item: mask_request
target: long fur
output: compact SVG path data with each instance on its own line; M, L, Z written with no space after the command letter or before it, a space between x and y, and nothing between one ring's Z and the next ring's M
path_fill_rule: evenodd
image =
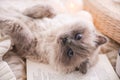
M0 14L1 12L0 19L0 29L5 33L10 36L11 39L13 44L13 48L11 51L15 53L19 61L20 58L23 62L25 58L43 63L48 64L57 70L66 73L71 72L78 68L80 72L85 73L87 72L87 66L90 65L94 64L96 60L100 45L106 43L106 38L102 36L97 34L92 21L91 19L84 19L83 15L81 15L85 13L81 12L75 16L67 14L63 14L57 15L55 13L51 12L51 7L48 13L48 8L49 10L48 6L44 7L44 8L38 5L38 7L33 7L29 8L24 12L23 13L15 11L16 10L1 9ZM20 78L25 72L23 70L24 67L25 69L25 64L22 64L21 61L16 62L18 63L22 66L19 73L15 72L16 76ZM5 56L4 59L5 60L9 63L9 61L16 60L14 56L11 58L9 57L13 55L9 51ZM79 33L83 36L80 40L75 40L75 35ZM72 48L73 54L72 58L67 55L67 51ZM66 37L68 42L70 39L70 44L69 42L65 44L63 42L64 37L65 39ZM38 11L38 14L36 15L37 12L35 13L29 14L32 12L28 11L32 9L33 11ZM18 65L14 65L15 66L12 66L14 72L14 68ZM46 17L46 12L48 14L50 15ZM14 61L12 65L17 63L15 62ZM43 14L41 14L41 11L43 11ZM51 17L49 18L49 16L52 16L52 19ZM43 10L47 10L47 12L45 11ZM24 73L21 73L22 70L23 72Z

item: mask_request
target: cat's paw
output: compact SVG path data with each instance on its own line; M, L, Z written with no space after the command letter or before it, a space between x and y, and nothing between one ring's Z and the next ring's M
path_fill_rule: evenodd
M81 72L82 74L86 74L88 70L89 64L88 58L86 61L85 59L85 61L81 63L79 67L75 67L77 68L74 70Z
M36 5L30 8L25 9L25 12L24 10L23 14L32 18L36 18L34 19L46 17L51 18L55 16L56 15L55 11L51 6L47 5L42 5L38 4L40 5Z
M79 71L83 74L86 74L88 70L88 66L89 62L88 59L86 60L82 63L81 63L79 67Z

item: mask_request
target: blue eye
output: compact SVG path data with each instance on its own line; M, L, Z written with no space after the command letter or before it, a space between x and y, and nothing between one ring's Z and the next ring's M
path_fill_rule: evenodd
M67 54L70 58L71 57L75 54L74 53L71 48L69 50L68 48Z
M75 35L75 40L80 40L82 38L82 34L78 33Z

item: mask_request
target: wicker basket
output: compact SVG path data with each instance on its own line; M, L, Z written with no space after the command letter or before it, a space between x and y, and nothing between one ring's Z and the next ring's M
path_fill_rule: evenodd
M84 5L85 10L90 11L88 12L92 13L93 19L94 17L95 24L98 30L100 30L100 32L101 32L105 35L111 38L119 43L120 43L120 4L115 2L113 1L115 0L83 0L85 5L85 7Z

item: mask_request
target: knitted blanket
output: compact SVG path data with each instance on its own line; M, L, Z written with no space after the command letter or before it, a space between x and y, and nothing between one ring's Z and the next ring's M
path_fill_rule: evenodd
M1 40L0 38L0 80L16 80L16 79L12 71L6 62L2 60L3 55L9 50L11 43L11 41L9 39L5 40Z

